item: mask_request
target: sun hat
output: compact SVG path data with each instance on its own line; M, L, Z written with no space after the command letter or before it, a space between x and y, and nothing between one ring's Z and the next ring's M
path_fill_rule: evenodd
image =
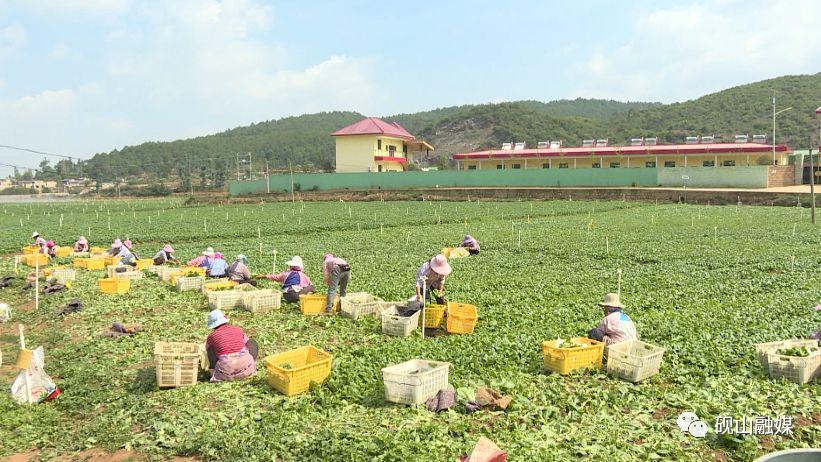
M442 254L438 254L430 260L430 268L435 272L443 276L449 275L452 271L452 269L448 262L446 257Z
M326 262L335 257L333 255L332 253L326 253L323 258L323 261Z
M36 238L40 236L39 232L34 231L32 235L32 239Z
M299 256L294 256L285 264L290 267L301 268L299 269L304 269L303 259Z
M116 238L113 243L112 246L113 248L117 248L121 247L123 243L122 242L119 238Z
M236 256L236 260L240 260L244 262L247 262L247 258L244 254L240 254Z
M215 254L213 247L207 247L205 251L201 252L204 256L213 257Z
M208 314L207 323L207 328L214 329L220 326L229 322L223 311L217 309L212 311Z
M215 252L214 255L214 257L218 259L222 259L223 258L223 254L220 252Z
M46 246L49 247L54 247L55 243L53 241L49 240L48 242L47 240Z
M174 250L170 244L166 244L163 248L163 251L167 253L173 253L174 251Z
M619 294L615 293L609 293L604 296L603 301L599 305L603 307L624 308L624 305L621 304Z
M130 249L132 246L132 241L129 239L128 239L123 242L123 243L126 247Z
M82 244L88 244L87 238L84 236L80 236L78 240L79 243Z

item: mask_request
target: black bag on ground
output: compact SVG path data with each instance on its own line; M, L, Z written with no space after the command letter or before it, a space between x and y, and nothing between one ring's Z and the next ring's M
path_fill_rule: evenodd
M67 305L60 309L59 314L64 315L70 314L76 312L81 311L83 307L82 301L78 299L72 299Z
M0 279L0 288L5 288L11 286L14 279L14 277L12 276L5 276L1 278Z

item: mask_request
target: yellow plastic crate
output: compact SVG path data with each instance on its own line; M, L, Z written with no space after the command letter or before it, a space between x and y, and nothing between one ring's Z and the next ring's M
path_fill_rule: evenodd
M300 309L303 315L317 315L324 314L327 300L327 295L311 294L307 294L305 295L300 295ZM333 311L337 312L339 308L339 297L337 296L334 301L333 307Z
M586 337L575 337L570 339L571 342L587 344L588 346L573 348L558 348L559 340L544 341L541 345L544 356L544 367L549 370L565 375L576 369L592 367L601 367L604 348L606 344Z
M136 269L139 270L144 270L153 265L154 264L153 259L138 259L134 262L136 262Z
M455 334L468 334L473 333L478 319L478 313L477 308L473 305L455 302L447 302L447 315L446 326L447 332Z
M23 255L37 254L40 250L40 246L36 245L28 245L21 248L21 251Z
M27 265L31 267L40 266L40 267L44 266L48 264L50 260L49 256L46 254L28 254L23 256L23 262Z
M102 279L98 279L98 285L102 293L109 294L126 294L130 288L131 280L122 278L104 278Z
M206 282L202 285L202 289L203 293L207 293L213 291L221 289L236 287L238 283L236 281L224 280L216 280L218 281Z
M89 251L93 254L106 253L108 252L108 249L100 247L90 247Z
M455 249L451 247L444 247L446 248L442 248L441 253L442 254L447 258L450 258L450 253Z
M287 396L291 396L305 392L309 389L311 381L322 384L331 373L332 355L311 345L266 357L265 359L268 381L271 387Z
M72 260L72 265L77 268L86 268L87 262L90 260L87 258L76 258Z
M58 247L55 251L57 257L61 258L65 258L70 256L74 250L70 247Z
M201 345L193 343L171 342L156 342L154 350L154 356L157 385L161 388L191 386L197 383L200 362L205 360Z
M62 266L55 266L53 267L47 268L43 268L42 271L43 277L47 279L50 277L55 270L64 269L64 267Z
M434 304L427 304L424 309L424 328L438 328L441 324L443 320L446 308L446 305ZM419 322L422 322L421 318Z
M111 265L115 265L119 263L121 259L121 257L117 256L110 256L105 258L105 265L107 266Z
M88 270L103 270L106 266L106 261L103 259L92 258L87 260L85 264L84 268Z

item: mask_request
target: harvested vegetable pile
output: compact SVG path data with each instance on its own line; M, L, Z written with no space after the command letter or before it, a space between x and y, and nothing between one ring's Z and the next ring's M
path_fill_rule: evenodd
M811 309L821 301L821 231L808 225L808 211L792 207L680 206L622 202L341 202L184 207L177 199L0 206L0 250L8 256L27 243L33 229L63 246L86 234L92 245L108 245L114 237L131 237L140 255L151 255L169 241L182 261L197 255L209 244L227 256L247 254L252 274L271 272L273 250L277 250L279 272L290 255L301 255L318 290L323 291L320 262L327 250L344 257L354 269L349 291L365 291L391 301L410 297L419 264L443 247L456 245L469 232L483 244L481 254L451 261L454 269L446 284L448 299L477 305L481 314L475 333L425 339L382 336L376 318L306 317L292 304L262 316L235 309L227 315L260 343L260 357L309 344L334 354L333 372L323 386L290 399L269 389L261 360L259 375L247 381L158 391L151 356L155 341L203 342L208 333L206 298L197 291L179 292L152 277L134 281L128 295L100 295L95 282L102 272L79 270L72 289L42 299L38 311L19 292L20 282L0 294L13 308L14 322L0 325L0 343L5 359L0 378L10 384L17 347L13 329L17 321L27 324L29 345L44 345L47 370L64 391L54 402L30 407L15 406L7 392L0 393L0 457L37 447L45 457L95 447L111 451L126 448L157 456L184 454L211 460L402 460L453 461L485 435L509 453L510 461L559 460L748 460L777 448L816 446L821 439L821 395L818 383L803 386L767 378L758 361L752 344L807 336L821 325L821 312ZM598 303L606 292L616 290L616 270L623 269L622 298L644 341L667 348L660 373L636 386L598 371L560 375L543 373L540 341L583 336L602 319ZM506 412L430 413L423 409L385 404L380 369L415 358L451 362L450 383L458 390L488 387L515 398ZM712 426L717 416L795 416L794 435L773 437L695 438L679 431L675 418L687 409ZM99 338L114 321L140 324L144 329L135 337ZM84 310L61 317L54 313L74 297L84 301ZM12 272L11 258L1 258L0 276ZM261 280L261 287L277 287L271 281Z

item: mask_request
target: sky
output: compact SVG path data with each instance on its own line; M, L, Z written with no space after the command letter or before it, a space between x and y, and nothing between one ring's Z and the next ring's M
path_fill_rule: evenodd
M187 138L280 117L332 110L352 110L377 117L454 105L532 99L545 101L578 97L667 102L683 101L737 85L789 74L809 74L821 71L821 0L592 1L548 1L418 0L414 2L213 0L0 0L0 144L83 158L142 142ZM0 148L0 163L36 167L45 156ZM10 174L10 168L0 166L0 175Z

